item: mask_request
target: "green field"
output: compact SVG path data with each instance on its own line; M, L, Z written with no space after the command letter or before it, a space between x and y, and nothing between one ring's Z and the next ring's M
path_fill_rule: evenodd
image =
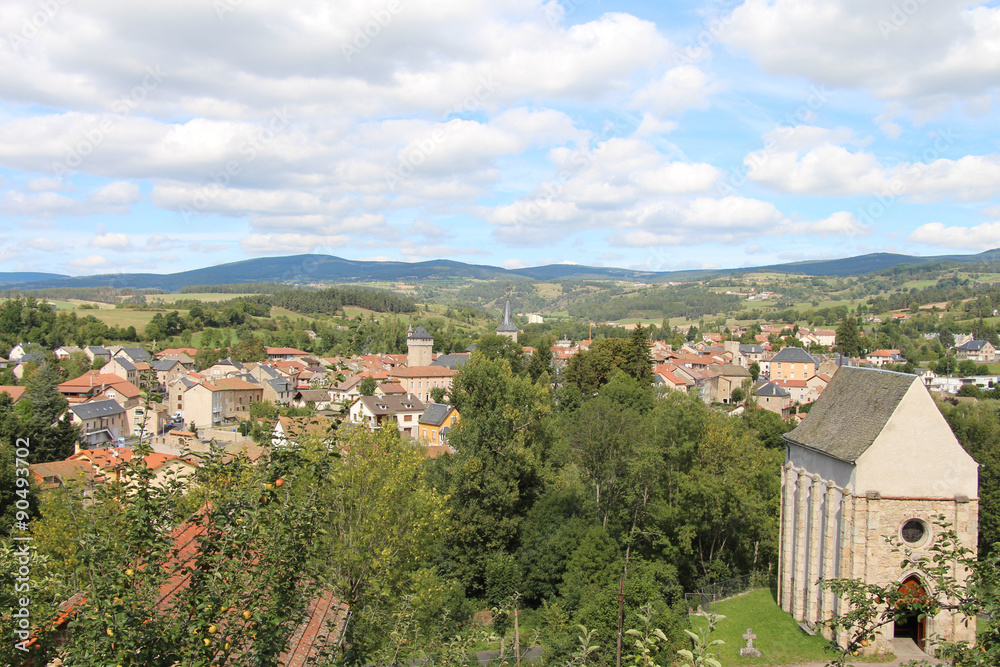
M121 328L127 328L129 325L135 327L137 331L141 332L145 326L149 323L157 312L164 313L169 311L134 310L133 309L111 309L91 310L79 311L83 314L91 314L109 326L117 326ZM177 311L182 315L186 315L188 311Z
M712 612L726 616L709 639L722 639L725 643L720 649L722 664L727 667L749 665L791 665L813 662L826 662L836 654L828 648L830 643L820 636L808 636L789 614L779 608L770 589L759 589L713 605ZM742 636L750 627L757 637L753 645L763 652L764 658L744 658L740 656L739 648L746 645ZM693 617L692 624L697 627L706 627L705 619Z
M152 295L147 297L147 303L154 304L159 301L165 304L171 304L181 300L192 299L207 302L218 302L246 296L256 296L256 294L216 293L177 293L175 294L160 294Z

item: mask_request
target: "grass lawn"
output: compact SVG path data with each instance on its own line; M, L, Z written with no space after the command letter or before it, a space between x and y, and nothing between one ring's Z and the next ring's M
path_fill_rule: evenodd
M834 653L825 648L830 644L820 636L808 636L789 615L777 605L771 589L759 589L712 606L712 611L726 616L709 639L722 639L726 643L721 648L721 663L727 667L739 665L792 665L811 662L825 662L833 657ZM764 658L742 658L738 649L746 645L742 637L748 628L752 628L757 638L753 645L762 651ZM704 619L693 617L691 622L704 628Z

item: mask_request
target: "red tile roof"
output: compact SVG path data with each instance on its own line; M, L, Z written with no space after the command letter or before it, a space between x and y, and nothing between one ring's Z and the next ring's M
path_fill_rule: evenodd
M14 402L18 401L22 396L25 391L25 387L21 386L5 385L0 385L0 393L5 393L9 395Z

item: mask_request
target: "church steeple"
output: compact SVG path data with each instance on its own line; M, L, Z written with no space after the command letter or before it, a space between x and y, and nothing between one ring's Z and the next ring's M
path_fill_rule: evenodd
M519 331L518 327L513 323L511 305L508 295L505 300L502 322L497 326L495 331L497 335L506 336L516 342Z

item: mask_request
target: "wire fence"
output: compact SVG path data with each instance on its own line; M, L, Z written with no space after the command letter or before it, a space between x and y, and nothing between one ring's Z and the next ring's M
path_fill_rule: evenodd
M752 590L769 585L766 573L753 573L707 585L693 593L685 594L689 614L700 609L705 612L711 612L714 604Z

